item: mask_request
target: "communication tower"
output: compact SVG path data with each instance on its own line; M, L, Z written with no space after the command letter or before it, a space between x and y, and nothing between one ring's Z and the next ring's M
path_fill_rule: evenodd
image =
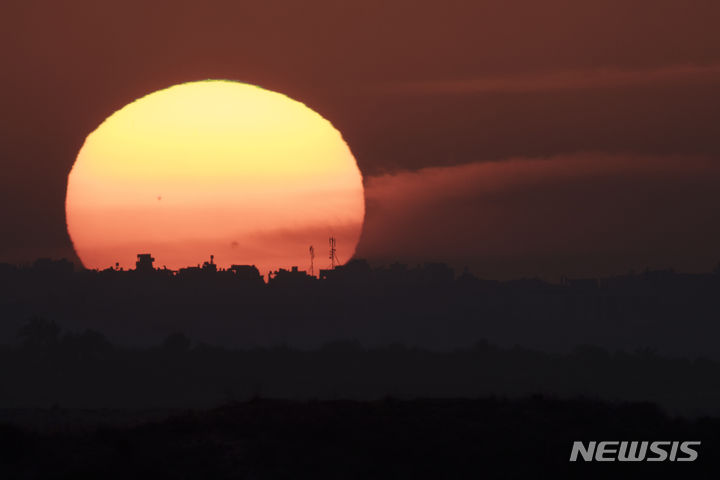
M338 258L336 254L336 240L334 236L329 237L329 247L330 245L329 253L329 257L331 261L331 270L341 263Z
M314 248L312 245L309 247L310 259L310 275L314 277L314 263L315 253Z

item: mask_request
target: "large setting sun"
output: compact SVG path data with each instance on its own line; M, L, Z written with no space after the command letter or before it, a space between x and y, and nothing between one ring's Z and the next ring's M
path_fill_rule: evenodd
M365 216L362 177L352 153L337 129L310 108L281 94L243 83L211 80L178 85L146 95L114 113L86 138L69 176L66 203L67 227L76 251L86 268L133 267L137 253L153 253L158 265L174 269L203 262L214 254L217 265L255 264L265 276L268 271L297 265L304 270L309 263L308 251L310 244L323 253L331 235L337 238L337 254L342 262L353 256ZM318 255L317 266L325 268L324 255Z

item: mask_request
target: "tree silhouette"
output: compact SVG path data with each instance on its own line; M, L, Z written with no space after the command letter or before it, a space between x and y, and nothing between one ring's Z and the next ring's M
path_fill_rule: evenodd
M89 329L80 334L75 334L69 333L64 335L60 344L61 345L63 354L71 356L82 360L95 360L100 359L113 349L113 345L109 342L105 336L98 332Z
M23 346L28 349L39 350L46 350L58 345L60 337L61 329L54 321L45 319L37 316L33 316L18 330L18 336Z
M168 335L163 342L163 349L168 352L173 353L184 353L190 350L192 344L191 340L182 333L177 332L172 334Z

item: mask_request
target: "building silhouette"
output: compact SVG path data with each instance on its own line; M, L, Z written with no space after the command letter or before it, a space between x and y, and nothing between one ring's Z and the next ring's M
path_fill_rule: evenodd
M148 273L154 271L154 265L155 258L151 254L147 253L137 254L136 269L135 267L136 272L143 273Z

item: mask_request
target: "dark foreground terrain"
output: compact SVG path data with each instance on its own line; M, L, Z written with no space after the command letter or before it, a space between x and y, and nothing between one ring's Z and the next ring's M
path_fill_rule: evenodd
M132 478L271 479L484 478L715 478L720 474L720 418L689 420L668 417L651 404L610 404L581 399L559 400L536 396L512 400L489 398L470 400L445 400L312 401L304 402L256 399L206 411L185 411L161 420L128 421L125 426L78 421L76 428L55 419L72 417L73 412L59 409L28 412L15 418L42 417L50 420L42 430L5 421L0 428L0 479L127 479ZM697 462L572 463L568 461L573 440L702 440ZM90 412L74 412L87 419ZM102 411L93 413L98 420L103 418Z
M650 350L612 352L593 346L580 346L568 353L549 353L519 347L503 348L481 341L470 348L441 352L396 345L367 348L355 341L332 342L314 350L300 350L281 346L240 350L198 344L181 334L170 335L162 344L148 348L131 348L114 345L100 334L89 330L81 333L65 331L52 322L34 318L20 330L21 346L0 349L0 409L41 408L138 410L203 409L256 397L280 398L294 400L332 400L340 398L371 402L388 396L400 399L429 398L477 398L494 395L516 398L533 394L541 394L561 398L589 397L605 401L650 402L670 413L695 417L720 415L720 362L703 358L664 357Z

